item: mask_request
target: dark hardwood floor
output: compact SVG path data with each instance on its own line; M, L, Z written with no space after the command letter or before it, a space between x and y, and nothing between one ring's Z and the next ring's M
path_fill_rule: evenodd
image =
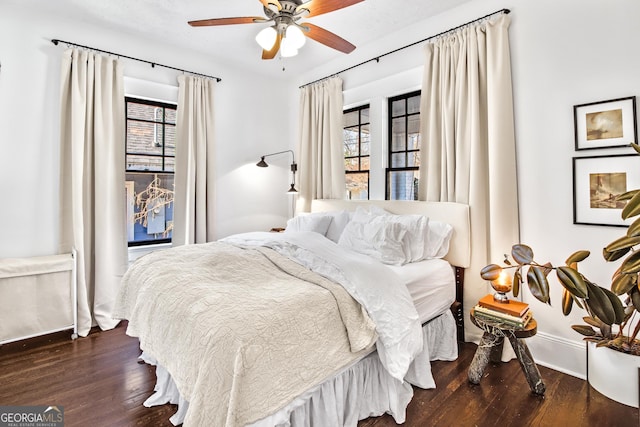
M137 362L139 351L137 340L125 335L125 325L110 331L91 333L88 337L70 341L68 332L0 346L0 405L59 405L64 407L66 427L139 426L171 426L168 420L177 407L170 405L151 408L142 407L142 403L152 392L155 381L154 368ZM544 398L531 393L516 360L488 366L480 385L475 386L467 382L467 371L476 347L473 343L461 344L460 356L456 362L433 362L433 370L438 388L434 390L417 390L407 412L406 427L451 426L554 426L571 427L638 426L638 410L611 401L589 387L585 381L542 367L540 369L547 390ZM360 421L359 427L380 427L397 425L389 415Z

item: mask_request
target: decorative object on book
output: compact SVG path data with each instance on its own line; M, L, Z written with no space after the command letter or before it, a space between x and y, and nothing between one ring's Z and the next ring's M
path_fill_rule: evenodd
M492 280L491 283L492 288L496 291L492 297L497 301L508 302L508 297L506 293L510 292L512 288L512 280L510 275L503 271L496 280Z
M577 105L573 106L574 112L575 150L580 150L628 146L630 141L636 142L637 133L636 102L635 96Z
M554 266L550 263L541 264L535 261L533 250L528 246L519 243L512 247L511 257L515 262L515 266L505 254L504 266L493 264L485 266L481 272L481 278L491 281L496 280L503 269L514 269L513 294L517 296L522 283L526 282L533 296L542 302L550 304L548 275L553 271L562 287L562 313L568 315L571 311L574 303L587 312L587 316L583 317L586 325L573 325L572 329L584 336L585 341L596 343L598 347L604 346L629 354L640 355L640 343L636 338L640 330L634 321L634 315L640 310L640 294L638 279L640 271L640 217L640 189L634 189L617 196L616 200L626 202L621 214L623 219L636 218L622 236L607 245L603 250L603 258L608 262L622 260L620 266L614 274L609 288L602 287L592 282L578 271L578 264L590 255L589 251L581 250L574 253L567 259L564 266ZM640 154L640 146L632 142L633 149ZM624 301L619 298L625 296ZM637 375L633 380L637 382Z
M573 224L601 225L627 227L632 222L620 214L627 201L618 197L631 189L640 187L640 169L634 154L624 154L607 156L573 157Z

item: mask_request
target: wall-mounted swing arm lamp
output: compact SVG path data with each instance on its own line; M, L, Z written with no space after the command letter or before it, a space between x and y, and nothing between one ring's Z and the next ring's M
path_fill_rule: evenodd
M260 161L255 166L262 167L268 167L269 165L265 162L265 158L268 157L286 153L290 153L292 157L292 162L290 167L292 175L292 182L288 191L288 193L296 193L298 192L295 186L295 174L297 170L297 165L295 161L295 157L292 149L283 151L272 153L261 156Z

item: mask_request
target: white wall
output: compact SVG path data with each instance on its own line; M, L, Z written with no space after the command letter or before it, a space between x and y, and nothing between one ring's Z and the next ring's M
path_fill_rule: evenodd
M66 47L53 45L50 40L54 38L65 40L222 78L215 91L216 137L218 187L216 233L220 237L233 233L284 225L289 213L286 191L289 181L287 159L274 159L272 168L265 170L254 166L261 154L292 148L295 125L292 98L279 96L287 90L284 82L264 78L245 70L230 68L220 61L150 40L144 40L87 26L80 22L68 22L65 18L4 4L0 13L0 230L0 258L45 255L58 252L59 215L59 113L60 57ZM157 84L161 87L176 86L177 72L125 59L125 76Z
M360 46L352 54L301 77L300 84L312 81L397 48L428 37L503 8L512 10L510 36L514 93L521 230L521 241L532 246L542 262L549 261L562 265L569 254L579 249L588 249L593 253L580 270L597 283L606 286L615 266L605 264L601 256L602 247L619 235L623 229L612 227L573 225L572 157L630 152L630 148L574 152L573 105L630 96L640 96L640 60L636 45L640 37L637 20L640 15L640 3L635 0L604 2L599 0L531 1L503 0L474 0L444 14L409 27L404 32L383 38L374 45ZM421 44L344 73L345 101L350 106L372 101L372 120L385 117L386 97L420 86L423 52ZM562 315L560 285L552 286L552 307L541 304L525 290L524 299L531 304L538 323L538 335L528 341L537 362L579 376L584 376L584 346L580 336L569 328L571 324L581 323L582 312L577 308L568 319ZM384 146L372 147L372 160L379 165L384 163ZM372 138L376 144L384 144L383 138L377 136L384 124L372 127ZM372 185L379 182L381 171L376 175L372 172ZM383 195L379 190L371 189L372 194Z

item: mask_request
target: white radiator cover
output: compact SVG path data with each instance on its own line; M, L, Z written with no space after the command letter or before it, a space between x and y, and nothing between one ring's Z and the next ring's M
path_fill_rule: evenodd
M74 253L58 255L37 257L0 259L0 344L21 340L44 334L73 329L72 339L77 337L77 326L75 264Z

